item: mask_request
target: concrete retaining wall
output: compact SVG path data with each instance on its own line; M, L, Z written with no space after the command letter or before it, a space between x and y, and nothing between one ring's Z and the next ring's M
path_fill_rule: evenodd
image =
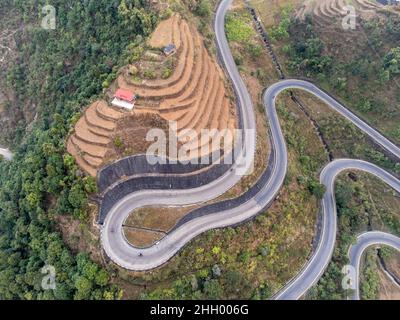
M168 160L166 164L157 163L153 165L148 162L146 155L136 155L121 159L101 169L98 174L98 185L100 194L102 194L113 185L121 180L134 175L155 174L186 174L201 170L211 165L208 164L199 164L192 164L190 163L186 165L171 163ZM212 163L210 160L208 163Z
M129 194L140 190L173 189L187 189L199 187L207 184L217 179L229 170L231 166L230 164L222 164L218 165L215 165L206 171L197 174L183 175L145 176L135 177L125 181L122 181L114 186L105 193L100 203L100 210L98 220L99 224L103 224L107 214L115 204Z

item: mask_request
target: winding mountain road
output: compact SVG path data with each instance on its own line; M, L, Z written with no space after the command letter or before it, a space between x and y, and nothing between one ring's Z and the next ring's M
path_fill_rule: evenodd
M349 252L350 265L353 266L356 272L354 282L355 280L355 288L354 293L352 297L353 300L360 300L359 283L359 278L360 266L361 258L365 250L372 246L377 245L384 245L389 246L400 251L400 238L390 234L382 232L377 231L373 231L364 233L358 236L355 244L350 247Z
M256 142L255 127L255 119L251 98L234 62L226 37L224 28L225 16L232 0L222 0L217 11L214 25L220 57L230 77L235 89L245 137L243 145L235 163L230 171L211 183L198 188L183 190L143 190L130 194L115 204L106 217L101 234L101 242L108 257L121 267L132 270L149 270L165 263L193 238L208 230L235 225L252 218L258 214L274 200L282 185L286 174L288 160L286 146L275 107L276 98L283 91L289 89L300 89L311 93L354 124L390 153L400 159L400 149L377 131L364 122L329 95L313 84L305 81L292 79L276 83L265 91L263 98L271 135L273 158L268 178L251 198L236 206L230 206L218 212L200 216L188 221L174 229L156 244L144 249L135 248L126 241L122 228L124 221L135 208L154 205L161 206L182 206L204 202L213 199L227 191L237 183L253 161ZM305 267L275 298L280 299L298 299L320 278L331 258L336 238L336 206L334 196L334 181L337 174L348 169L362 170L374 174L400 193L400 181L377 166L360 160L343 159L334 161L324 168L321 174L321 182L328 188L322 202L323 226L317 250Z
M275 299L291 300L300 298L313 285L319 280L330 261L334 250L337 228L337 215L335 195L334 184L337 175L346 170L358 170L370 173L374 175L382 180L395 190L400 193L400 181L386 171L375 165L361 160L345 159L340 159L332 162L325 167L321 173L320 178L320 182L326 186L326 192L322 200L322 210L323 218L322 233L316 250L304 269L276 295ZM374 236L383 233L371 233L368 239L373 242L374 240L378 242L382 239Z

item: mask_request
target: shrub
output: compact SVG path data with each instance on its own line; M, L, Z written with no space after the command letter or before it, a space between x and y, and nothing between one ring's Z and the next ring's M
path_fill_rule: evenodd
M172 74L172 70L169 68L165 68L162 73L161 77L163 78L161 79L166 79L170 77Z
M284 39L289 37L289 29L291 22L290 18L291 14L291 10L290 8L286 8L282 10L281 20L278 26L274 27L270 30L270 35L271 39L275 39L279 40L280 39Z
M308 188L311 193L318 199L322 199L325 193L326 189L326 187L322 184L318 182L318 181L314 179L310 179L308 183Z
M251 18L247 15L240 15L235 13L227 14L225 27L228 40L234 42L248 43L256 34L251 23Z
M115 147L119 149L123 147L123 143L121 137L117 136L116 138L115 136L114 143Z

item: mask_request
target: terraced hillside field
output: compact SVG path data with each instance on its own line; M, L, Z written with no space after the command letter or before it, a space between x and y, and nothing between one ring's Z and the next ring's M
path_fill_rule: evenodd
M202 129L215 129L222 130L235 128L235 110L226 90L223 72L204 47L202 38L195 28L176 14L160 24L149 41L149 45L154 48L161 49L170 43L176 44L177 53L173 56L176 61L176 66L171 76L166 79L157 79L151 80L134 78L127 72L122 71L117 80L118 87L135 92L139 97L135 112L140 113L147 112L156 113L166 120L171 121L176 121L179 136L183 138L186 129L194 129L198 135ZM202 144L197 145L194 140L192 145L188 146L188 150L200 149ZM210 139L202 143L208 145ZM141 68L139 63L135 68ZM212 145L209 150L212 151Z
M326 25L331 23L336 19L349 14L345 7L349 5L353 6L356 10L356 14L365 16L372 15L378 10L388 10L392 11L395 9L391 7L383 5L375 1L371 0L306 0L302 6L301 6L296 15L298 19L304 20L307 15L311 15L318 23Z
M202 37L193 26L176 14L161 22L144 48L138 61L121 69L115 82L106 93L107 100L97 101L88 107L81 119L77 122L74 132L67 141L68 152L74 156L79 166L92 176L96 176L98 170L107 163L120 157L115 144L116 139L121 139L123 144L130 139L129 144L134 144L135 135L131 132L141 126L148 129L161 127L166 128L167 121L176 121L179 144L185 143L187 155L207 155L222 146L211 143L212 138L224 129L233 130L236 126L236 111L227 91L223 72L204 46ZM114 108L110 104L115 92L119 88L131 91L137 96L135 108L131 111ZM165 56L162 49L172 42L176 47L176 53L170 56ZM219 129L212 132L207 139L200 139L201 129ZM146 127L135 119L145 116L154 120L148 121ZM137 140L144 139L146 133L142 131ZM122 155L135 154L131 148ZM192 134L188 133L188 129L193 129ZM146 149L141 148L139 152L143 153Z
M109 106L106 101L102 100L93 103L87 108L83 116L79 120L75 126L75 131L70 137L67 144L67 149L70 154L74 156L79 166L92 176L96 176L98 168L102 166L107 158L112 156L112 150L111 145L116 126L117 120L123 117L123 112Z
M98 100L90 105L76 124L73 133L69 138L67 145L67 150L75 159L80 168L92 176L96 176L99 169L105 165L128 154L140 153L148 147L152 143L145 140L146 134L149 129L155 127L167 130L167 123L157 115L151 114L137 114L113 107L106 100Z

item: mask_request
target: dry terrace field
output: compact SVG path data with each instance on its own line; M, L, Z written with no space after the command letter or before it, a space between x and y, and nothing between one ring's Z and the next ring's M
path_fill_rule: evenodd
M197 139L188 136L187 129L193 129L198 135L202 129L234 129L236 125L236 115L235 108L227 88L226 80L223 72L204 46L202 38L196 28L176 14L161 22L144 48L138 61L121 69L117 78L107 94L107 98L111 100L116 90L121 89L128 90L138 96L133 111L119 110L110 106L109 102L102 100L97 101L87 108L83 116L77 123L74 131L68 141L68 150L75 158L79 166L89 174L95 177L98 170L107 163L118 158L118 153L115 146L115 139L126 136L125 132L130 129L129 120L142 115L160 119L161 127L165 127L166 121L175 121L177 125L178 140L184 141L189 155L196 150L200 152L202 147L208 144L209 152L216 148L211 143L213 135L207 140L197 143ZM169 44L174 44L177 52L170 56L164 55L163 48ZM127 148L127 155L134 154L132 148ZM133 144L122 139L121 144ZM146 135L143 131L142 137Z

